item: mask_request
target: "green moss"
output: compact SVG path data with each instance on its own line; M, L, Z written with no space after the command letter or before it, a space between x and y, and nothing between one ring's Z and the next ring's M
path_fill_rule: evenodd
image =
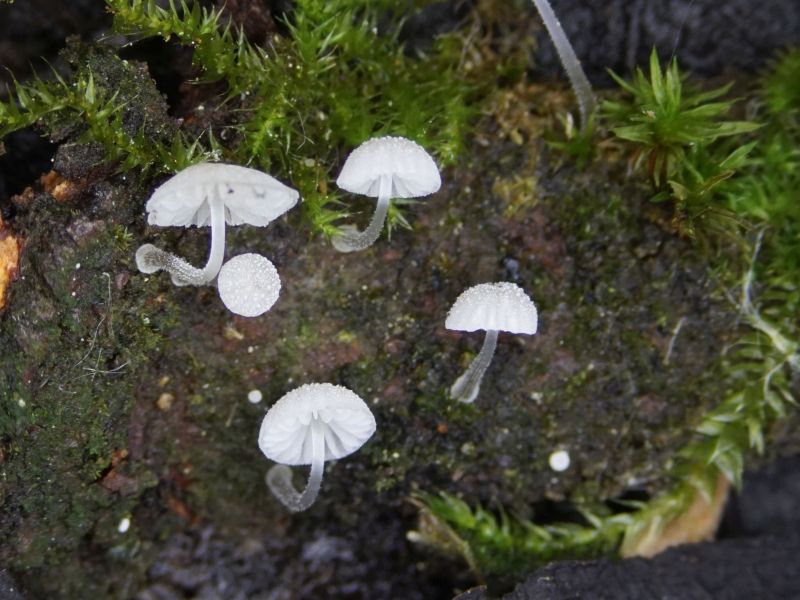
M694 238L699 232L717 234L725 231L736 236L736 222L722 208L718 200L728 179L744 165L754 145L745 143L743 135L754 131L761 125L750 121L735 121L728 118L735 101L722 99L729 93L730 85L707 91L700 90L688 84L687 75L679 70L675 59L663 71L655 50L651 53L649 76L638 68L631 83L611 73L628 98L606 100L602 106L602 119L614 135L631 147L630 163L635 169L645 171L655 184L656 192L652 200L659 203L669 200L674 204L673 226L683 234Z
M723 137L736 136L752 131L758 127L756 123L731 121L723 119L732 107L732 102L716 101L728 92L730 85L704 92L688 88L685 83L686 75L680 73L676 59L663 72L655 50L651 53L649 78L638 68L633 82L629 83L613 73L612 77L631 97L629 101L606 101L602 108L615 136L637 145L634 164L637 168L644 167L657 185L674 177L685 160L687 149L701 145L707 145Z
M418 499L427 515L423 518L424 527L412 533L412 539L442 548L444 540L449 541L448 549L462 556L483 580L488 577L494 588L515 583L520 575L554 560L574 560L594 558L612 553L619 542L621 534L632 519L626 514L607 517L585 511L582 516L584 523L539 525L531 521L514 518L501 511L496 514L479 507L473 508L463 501L451 495L443 494L437 496L424 495Z
M798 125L797 118L800 107L800 50L793 49L780 56L776 61L773 67L764 78L763 87L763 94L765 102L771 115L782 122L793 122L794 126Z
M173 306L153 315L151 300L140 295L128 282L132 260L128 216L139 188L132 179L123 187L97 187L100 201L87 211L84 206L67 205L39 192L17 217L25 239L20 278L12 287L10 300L15 317L4 315L0 336L0 455L0 494L2 505L0 535L5 540L0 555L8 567L31 573L57 568L62 575L40 589L53 591L57 585L66 596L81 597L91 587L105 598L101 577L88 587L80 565L80 549L89 538L115 537L110 546L122 541L114 528L121 518L136 506L139 498L157 483L145 465L130 466L123 460L118 469L127 487L123 496L102 485L123 449L129 448L129 425L139 382L148 379L147 366L164 343L159 325L168 329L176 314ZM105 526L98 526L99 515L103 515ZM135 544L133 533L128 544Z
M201 69L205 81L225 80L228 99L243 98L235 128L240 134L237 146L229 149L232 159L289 179L304 197L303 215L314 232L330 236L336 232L337 221L348 215L331 187L338 149L352 148L373 135L400 135L414 139L439 158L443 164L451 164L461 152L467 124L473 112L468 103L470 89L456 68L458 56L444 51L445 43L423 60L408 57L396 42L403 4L392 2L302 0L284 20L290 35L273 37L269 50L252 47L234 28L220 26L221 12L183 4L162 9L151 0L112 0L108 2L118 32L139 37L157 35L192 47L194 65ZM410 226L399 206L394 206L388 218L388 226ZM389 30L378 33L378 16L388 11L393 16Z
M571 113L559 116L560 128L550 133L547 138L547 144L562 153L567 157L575 161L580 168L596 157L597 113L591 113L588 121L584 127L576 128Z
M15 84L9 102L0 102L0 137L17 130L35 124L44 130L52 139L62 141L65 136L83 143L99 144L104 150L108 161L118 164L122 170L138 169L155 173L179 170L190 164L209 159L219 151L215 141L210 136L206 151L196 140L188 141L182 132L177 131L175 122L166 116L166 105L143 66L121 60L110 48L85 46L73 40L62 54L72 68L71 78L63 78L54 71L49 82L37 77L27 84Z
M0 103L0 136L37 122L54 138L77 126L81 141L102 144L110 161L117 161L124 170L136 168L153 174L176 171L202 160L224 160L252 165L291 181L304 198L303 215L312 232L332 236L347 213L331 188L340 149L350 149L374 135L402 135L416 140L446 164L452 164L463 148L464 135L475 110L469 105L470 86L457 68L459 56L444 39L424 60L407 56L397 42L402 10L408 10L402 3L385 2L304 0L296 3L290 16L283 17L290 35L272 37L268 50L251 45L237 29L222 24L222 11L181 3L162 8L152 0L108 0L117 32L139 38L157 35L193 48L193 64L201 71L203 82L224 81L227 85L226 96L207 109L230 114L230 128L236 131L235 144L223 148L209 130L186 132L177 129L177 123L167 119L131 118L136 106L162 103L161 98L142 98L139 93L145 73L141 67L119 60L109 48L71 49L67 56L75 70L68 80L54 73L50 81L36 79L30 84L15 84L10 101ZM388 218L388 229L410 226L400 205L394 205ZM390 30L378 32L378 15L392 14Z
M795 93L795 80L800 71L800 51L795 50L786 54L764 78L764 87L761 96L763 112L760 116L765 122L765 128L754 151L750 153L741 171L741 176L731 180L724 191L724 198L727 208L744 219L770 228L765 238L762 253L767 254L763 265L757 268L759 278L765 278L780 289L792 289L800 271L800 104Z

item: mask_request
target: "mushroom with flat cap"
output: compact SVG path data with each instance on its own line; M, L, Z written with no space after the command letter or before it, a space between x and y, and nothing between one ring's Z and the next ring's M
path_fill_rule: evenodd
M258 440L259 447L266 457L279 463L271 468L266 477L267 484L275 496L294 513L308 509L317 498L321 484L325 461L342 458L358 450L372 435L376 428L374 417L364 401L357 395L345 387L326 383L314 383L301 386L287 393L272 406L265 416L260 429ZM307 486L302 493L297 492L292 483L292 472L287 465L309 465L311 468Z
M361 233L352 226L345 226L342 233L334 237L332 241L335 248L342 252L363 250L373 244L380 235L392 198L415 198L429 195L438 191L441 185L440 173L433 159L421 146L410 140L400 137L381 137L371 139L363 143L349 155L337 180L337 185L346 191L377 198L376 210L367 228Z
M477 397L482 379L494 355L499 331L530 335L536 333L538 325L537 309L528 295L517 285L507 282L479 284L468 289L461 294L451 308L445 322L445 327L452 330L468 331L485 330L486 334L483 345L478 355L463 374L455 381L450 390L450 397L465 403L471 403Z
M224 264L220 270L217 281L219 295L226 307L233 313L248 317L256 317L269 310L278 299L281 287L281 281L277 271L272 262L258 254L248 253L234 257Z
M254 169L224 163L199 163L186 168L157 188L146 204L149 224L161 226L211 226L211 246L208 261L203 269L198 269L182 259L149 244L142 245L136 252L136 264L141 272L148 273L165 270L171 273L175 285L204 285L210 283L217 275L223 263L226 222L231 225L248 224L258 226L265 226L297 204L299 194L272 177Z

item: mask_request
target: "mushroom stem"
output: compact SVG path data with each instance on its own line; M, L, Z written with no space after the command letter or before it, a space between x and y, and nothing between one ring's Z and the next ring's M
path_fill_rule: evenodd
M596 103L591 86L567 37L548 0L532 0L540 15L557 51L577 99L581 118L581 130L585 131L594 112Z
M380 181L379 195L377 201L376 209L368 226L363 232L358 232L353 226L345 226L342 233L334 237L332 241L333 246L340 252L360 251L372 245L379 237L388 213L391 196L392 181L390 177L383 176Z
M211 246L208 260L202 272L205 279L204 283L209 283L217 276L222 266L224 258L225 240L225 206L220 195L219 186L216 186L215 191L209 203L211 232Z
M168 271L172 276L173 282L177 285L204 285L203 270L196 268L186 261L151 244L144 244L137 250L135 259L137 266L141 272L149 274L162 270Z
M266 479L267 485L275 496L292 512L301 512L312 506L318 496L323 476L325 453L325 444L323 426L315 417L311 424L312 457L311 468L307 485L302 493L297 492L292 482L292 471L288 466L278 464L272 467L267 474Z
M479 353L466 370L455 382L450 389L450 397L461 402L468 403L472 403L477 397L483 377L492 360L496 347L498 332L497 330L487 330L483 345Z
M216 277L220 270L224 259L225 235L225 213L224 204L217 190L209 202L211 226L211 247L209 256L206 266L202 269L198 269L183 259L177 256L160 249L152 244L144 244L136 252L136 265L142 273L153 273L163 269L171 274L173 284L180 286L192 285L199 286L208 284Z

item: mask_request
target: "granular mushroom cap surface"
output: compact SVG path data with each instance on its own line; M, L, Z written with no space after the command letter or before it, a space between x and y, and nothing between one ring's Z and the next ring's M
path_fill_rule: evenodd
M363 143L349 155L337 180L337 186L350 192L375 197L379 195L381 178L390 177L392 181L391 198L415 198L429 195L439 190L441 183L441 178L438 168L430 155L417 143L402 137L381 137L371 139Z
M300 193L261 171L236 165L220 163L199 163L182 170L156 189L146 205L148 224L162 226L207 226L210 222L210 207L208 201L210 194L218 192L225 205L225 220L230 225L248 224L258 226L265 226L294 206L298 200Z
M228 309L237 314L248 317L259 316L271 308L279 298L281 282L278 272L272 263L263 256L252 253L246 253L232 258L220 269L217 284L220 297Z
M464 291L457 299L451 308L445 322L445 327L452 330L468 331L485 330L495 330L521 334L535 334L538 328L538 315L536 307L528 295L518 285L508 282L478 284Z
M356 394L345 387L326 383L314 383L301 386L287 393L272 406L263 420L258 439L259 447L267 458L286 465L309 465L312 461L311 420L318 419L325 429L325 461L342 458L356 451L369 439L376 429L374 416L364 401Z

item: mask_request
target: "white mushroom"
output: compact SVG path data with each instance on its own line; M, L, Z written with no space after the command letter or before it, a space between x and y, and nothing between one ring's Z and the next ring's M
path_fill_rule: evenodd
M281 287L281 281L278 273L273 264L263 256L251 253L236 256L223 265L219 272L217 284L220 297L227 308L233 313L248 317L258 316L269 310L278 299Z
M455 381L450 390L451 398L467 403L473 402L478 394L483 376L493 357L499 330L520 334L535 334L538 326L537 310L533 302L521 288L513 283L503 282L480 284L469 288L460 295L450 310L445 323L445 327L452 330L468 331L485 330L486 334L483 345L478 355L463 374Z
M441 183L439 171L431 156L420 146L413 141L400 137L381 137L368 140L351 153L347 159L337 180L337 185L346 191L377 198L376 209L368 227L361 233L352 226L345 226L342 234L334 237L333 244L336 249L342 252L362 250L373 244L380 235L392 198L415 198L429 195L439 190Z
M267 484L275 496L294 513L308 509L317 498L321 484L325 461L342 458L358 450L372 435L376 428L374 417L364 401L352 391L341 386L325 383L305 384L289 392L276 402L267 413L262 423L258 440L259 447L266 457L279 463L271 468L266 477ZM298 493L292 483L292 472L287 465L309 465L311 468L307 486L303 493Z
M152 273L161 270L169 270L176 285L205 285L216 277L223 263L225 242L225 224L233 225L248 224L258 226L265 226L297 204L299 194L272 177L257 170L234 165L218 163L200 163L186 168L157 188L146 204L149 224L160 226L211 226L211 246L208 261L203 269L197 269L184 260L149 244L141 246L136 253L137 268L144 273Z
M565 450L558 450L551 453L548 459L549 466L553 471L562 472L569 468L571 461L569 453Z
M117 527L118 533L125 533L129 530L131 523L130 518L126 516L122 518Z

